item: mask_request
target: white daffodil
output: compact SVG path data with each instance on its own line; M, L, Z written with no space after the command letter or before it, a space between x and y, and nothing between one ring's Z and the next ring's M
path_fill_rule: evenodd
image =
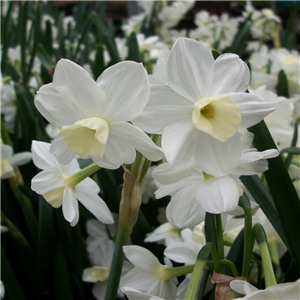
M115 244L112 240L108 240L101 243L98 248L99 252L96 261L93 262L93 266L88 268L84 269L82 277L82 281L88 282L95 283L92 289L92 292L95 298L99 300L104 300L107 286L107 280L109 276L110 272L110 267L112 262ZM123 264L122 273L121 278L131 269L132 269L132 265L126 261ZM119 287L118 294L121 298L124 295Z
M132 122L149 133L162 133L162 147L169 163L178 168L187 165L193 155L203 171L212 175L221 176L233 170L239 162L241 155L241 143L238 128L246 128L255 124L262 120L266 115L274 110L274 104L265 102L262 96L245 93L249 85L250 73L247 65L234 54L224 54L214 60L212 53L202 43L186 38L179 38L171 50L167 64L167 85L155 85L151 87L150 99L141 115Z
M147 73L141 64L128 61L119 63L105 70L96 82L90 77L89 73L78 65L66 59L62 59L57 64L53 78L53 83L42 86L35 98L35 105L42 115L52 124L60 128L62 132L54 139L50 150L63 164L67 164L77 155L83 158L91 158L99 166L111 169L115 169L124 163L128 164L134 161L137 150L150 160L155 161L162 158L162 152L143 131L128 122L139 116L148 101L149 93L149 85Z
M193 158L186 167L181 169L172 167L169 163L162 164L153 171L152 175L156 181L160 184L156 194L156 198L160 198L168 195L172 195L171 202L168 204L166 213L168 221L179 228L194 227L205 219L205 212L217 214L233 211L238 206L239 197L243 194L243 190L239 180L239 176L244 175L251 175L258 174L267 170L268 166L267 159L278 156L278 151L273 149L260 152L253 149L244 150L239 163L232 172L222 176L213 176L202 171Z
M63 215L68 222L73 226L77 224L79 217L78 200L99 220L100 220L104 223L113 223L113 218L106 204L98 195L99 191L100 191L98 185L90 178L86 178L81 181L77 178L75 173L79 172L80 168L78 163L75 159L66 165L61 165L57 160L50 152L50 144L48 143L33 141L32 144L32 158L35 165L43 171L38 174L32 179L31 186L32 190L39 194L43 195L46 201L55 208L62 206Z
M100 221L95 219L91 219L86 222L86 228L88 235L86 241L89 258L92 264L95 265L103 264L102 255L103 257L102 245L113 239L116 237L117 233L118 219L118 214L112 213L113 218L115 223L111 224L104 224ZM110 262L109 264L106 266L110 266Z
M147 242L159 242L163 241L166 247L167 247L174 243L182 241L182 236L181 238L180 230L174 226L170 223L169 224L168 222L163 224L156 228L153 232L149 233L144 241Z
M14 170L14 166L21 166L28 163L31 160L32 156L31 152L24 152L18 153L13 155L13 148L10 146L5 144L1 144L1 179L5 179L10 178L16 176L16 174Z
M291 282L274 285L267 288L263 290L259 290L255 287L245 281L239 280L234 280L230 282L230 287L235 291L246 296L242 298L236 298L236 300L252 299L255 300L272 299L276 300L283 299L289 300L294 299L299 299L300 291L300 278L295 282Z
M163 270L173 267L171 263L166 257L165 260L166 265L162 265L154 255L148 250L142 247L138 246L124 246L123 249L124 252L129 261L134 265L134 269L130 270L122 279L120 283L122 291L126 287L132 288L137 290L142 293L160 297L164 299L176 299L176 290L177 278L171 278L170 280Z
M183 240L182 242L177 242L170 245L164 250L164 255L173 261L180 263L183 263L187 265L192 265L196 263L197 256L202 247L205 245L205 238L202 232L202 241L200 244L199 242L194 240L193 232L191 229L187 228L181 231L181 235Z

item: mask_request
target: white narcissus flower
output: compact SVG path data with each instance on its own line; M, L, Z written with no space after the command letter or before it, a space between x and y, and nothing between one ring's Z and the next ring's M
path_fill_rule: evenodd
M50 150L63 164L67 164L77 155L83 158L91 158L98 165L105 168L114 169L123 164L128 164L134 161L137 150L153 162L162 159L162 152L142 130L128 122L138 117L144 108L149 98L149 83L147 73L141 64L128 61L119 63L105 70L100 76L96 82L90 77L89 73L78 65L66 59L62 59L57 64L54 74L52 83L42 86L35 98L35 105L42 115L52 124L61 128L61 132L53 141Z
M18 153L13 155L13 148L10 146L5 144L1 144L1 179L5 179L13 177L16 175L14 170L14 166L21 166L28 163L31 160L32 156L31 152L24 152Z
M72 160L68 165L61 165L53 155L49 152L50 148L50 144L48 143L33 141L32 144L32 158L35 165L43 171L36 175L32 180L31 185L31 189L45 198L45 200L55 208L62 206L63 215L68 222L73 226L77 224L79 217L78 200L99 220L100 220L104 223L113 223L113 218L106 204L98 195L100 190L97 184L90 178L86 178L79 183L76 182L76 179L70 176L81 170L76 159Z
M174 226L170 223L169 224L168 222L163 224L158 227L152 232L147 234L147 236L144 241L147 242L160 242L164 243L166 247L174 243L182 241L182 236L181 238L180 230Z
M130 270L122 279L120 283L121 288L124 292L124 288L127 287L135 289L142 293L160 297L164 299L176 299L176 290L177 279L175 278L168 279L164 272L168 268L172 267L171 263L166 257L165 260L166 265L162 265L154 255L148 250L142 247L138 246L124 246L123 250L128 260L134 265L134 269Z
M259 152L252 148L243 151L240 162L232 172L222 176L213 176L202 171L193 158L186 167L181 169L172 167L169 163L162 164L153 171L152 175L157 182L159 182L160 186L156 192L156 198L160 198L168 195L172 196L170 203L168 204L166 213L168 221L179 228L194 227L205 219L205 212L217 214L233 211L238 206L239 197L243 194L243 190L239 180L239 176L244 175L252 175L262 173L268 169L267 158L278 157L278 151L274 149Z
M233 170L239 162L241 155L241 142L238 128L247 128L260 122L266 115L274 110L274 104L265 102L262 96L245 93L249 85L250 75L248 67L236 54L221 54L215 61L210 50L201 43L187 38L179 38L174 45L170 53L167 64L167 85L152 85L150 99L142 113L133 123L150 133L162 134L162 145L167 161L175 167L181 167L187 165L193 155L203 171L214 176L222 176Z
M277 299L275 300L283 299L288 300L295 299L299 299L300 291L300 279L296 280L298 281L279 284L272 286L265 288L267 289L260 290L245 281L239 280L234 280L230 282L230 287L235 291L246 296L242 298L236 298L236 300L252 299L253 300L262 300Z
M184 263L186 265L192 265L196 263L198 253L205 244L205 238L202 232L203 239L201 244L193 239L193 232L191 229L187 228L185 229L181 231L181 235L183 240L182 242L177 242L170 245L164 250L164 255L173 261L180 263Z

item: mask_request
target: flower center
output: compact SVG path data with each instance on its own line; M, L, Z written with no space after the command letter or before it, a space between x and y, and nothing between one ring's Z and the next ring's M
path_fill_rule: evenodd
M69 149L81 157L85 159L90 157L101 158L104 154L109 135L109 123L104 119L100 117L93 117L81 120L80 120L69 126L63 126L61 129L61 133L65 142Z
M107 280L109 276L110 270L110 268L108 267L99 266L96 266L92 267L92 276L95 281L99 281L103 282Z
M218 141L224 142L236 134L239 125L241 121L241 116L239 112L239 107L235 105L227 94L220 94L214 96L202 98L195 103L192 114L192 121L194 125L197 129L206 133L210 135L214 138L220 140Z

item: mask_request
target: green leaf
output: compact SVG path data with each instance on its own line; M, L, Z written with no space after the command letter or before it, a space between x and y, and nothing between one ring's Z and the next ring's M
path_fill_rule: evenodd
M277 93L279 96L283 96L284 97L289 98L289 93L288 80L286 75L284 71L282 69L278 74L278 78L276 87Z
M291 8L289 17L287 21L286 27L282 34L281 45L283 47L290 49L295 49L297 44L297 34L296 30L297 26L297 20L298 10L296 1L294 1Z
M104 50L102 45L98 45L96 50L96 54L95 61L93 67L93 71L95 79L96 78L98 78L102 72L103 72L105 68L104 61Z
M55 65L55 63L51 57L46 51L45 48L40 45L38 45L37 50L37 55L43 65L47 70L52 71L54 69Z
M248 37L250 29L252 25L251 16L252 18L252 13L250 13L247 17L244 22L240 24L239 30L235 36L230 48L229 47L228 52L232 53L241 54L245 47L245 43Z
M300 203L298 195L293 184L286 168L280 156L270 159L269 160L269 170L265 172L265 176L274 201L275 206L288 242L290 251L293 257L299 273L300 275L300 241L299 237L300 219ZM249 131L255 134L253 144L260 152L268 149L276 149L276 146L272 138L264 121L261 121L260 123L250 128Z
M282 154L287 153L295 155L300 155L300 149L299 147L291 146L293 147L288 147L281 150L280 153Z
M39 199L39 216L38 239L37 269L37 295L39 296L47 293L51 294L52 286L52 276L54 267L53 260L48 258L54 258L55 254L56 236L56 227L54 217L54 211L53 207L49 204L40 196Z
M1 280L3 281L5 289L5 299L7 298L6 295L7 296L12 300L25 300L27 299L22 289L11 265L6 255L6 251L2 248L1 249L1 271L2 269Z
M243 256L244 236L244 228L238 235L235 239L233 245L232 245L228 254L226 258L227 259L233 262L234 266L235 265L238 272L240 275L242 272L243 260ZM226 274L232 276L233 276L232 272L230 268L226 267Z
M137 38L135 33L133 32L132 32L129 37L127 41L128 49L128 55L127 60L133 60L131 61L141 62L139 48Z
M221 54L218 50L214 49L212 49L212 52L214 59L218 59L216 58L219 57Z
M240 178L243 183L249 191L257 203L258 203L270 222L273 226L280 237L287 247L289 247L287 240L285 235L279 218L271 195L257 175L251 176L241 176Z

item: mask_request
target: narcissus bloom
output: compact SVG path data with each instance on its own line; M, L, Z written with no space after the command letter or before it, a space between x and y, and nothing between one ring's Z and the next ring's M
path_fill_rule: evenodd
M32 156L31 152L23 152L15 154L13 154L13 148L10 146L5 144L1 144L1 179L5 179L10 178L16 176L15 169L14 171L14 166L20 166L25 164L31 161Z
M238 205L239 198L243 193L242 185L240 185L239 176L244 175L252 175L262 173L268 169L267 158L278 157L278 151L274 149L259 152L253 148L243 151L239 164L232 172L222 176L213 176L202 171L193 158L185 168L175 168L168 163L161 164L154 170L152 174L159 187L155 194L157 199L168 195L172 196L171 201L167 207L166 213L168 221L179 228L193 227L205 219L205 212L217 214L233 211Z
M72 160L68 165L61 165L53 155L49 152L50 148L50 144L48 143L33 141L32 144L32 158L34 163L38 168L43 170L32 179L31 186L32 190L46 198L44 199L55 208L62 206L63 215L68 222L73 226L77 224L79 217L78 200L99 220L100 220L104 223L113 223L113 218L106 204L98 195L100 190L97 184L90 178L86 178L79 182L74 174L80 171L79 165L76 159Z
M78 65L66 59L62 59L57 64L53 78L53 83L42 86L35 98L35 105L42 115L52 124L60 128L61 132L54 140L49 151L56 156L62 164L67 164L77 155L82 158L91 158L99 166L111 169L115 169L124 163L128 164L134 161L137 150L150 160L156 161L162 158L162 152L142 130L128 122L139 116L148 101L149 95L149 83L147 73L141 64L129 61L119 63L105 70L96 82L90 77L89 73Z
M179 38L174 45L170 53L167 64L167 85L152 85L150 99L141 115L132 122L146 131L152 133L162 133L162 145L166 158L170 164L176 167L186 166L193 155L202 170L207 173L218 176L224 175L234 169L241 157L241 143L238 129L250 127L263 119L266 115L274 110L274 104L265 102L262 96L245 93L249 85L250 75L248 67L236 54L221 54L215 61L210 50L201 43L188 38Z
M134 265L134 269L130 270L122 279L120 283L121 288L125 293L124 288L127 287L135 289L142 293L160 297L163 299L175 299L177 290L176 286L177 282L177 278L169 278L167 274L164 273L164 270L168 268L173 268L171 263L166 257L165 260L166 265L162 265L154 255L148 250L142 247L138 246L124 246L123 249L124 252L129 261Z

